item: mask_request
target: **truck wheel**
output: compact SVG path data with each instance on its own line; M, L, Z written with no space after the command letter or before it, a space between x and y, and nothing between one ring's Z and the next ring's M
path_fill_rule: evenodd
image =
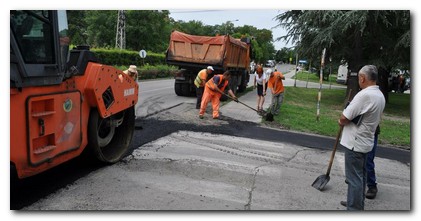
M245 91L247 86L247 83L249 79L247 79L248 74L246 71L243 74L242 78L241 76L241 82L238 88L238 92L240 92L240 93Z
M96 157L99 160L106 163L114 163L119 161L126 153L129 147L134 131L135 116L134 111L134 107L131 107L107 118L101 118L101 117L96 109L92 109L90 113L88 127L88 138L89 146Z
M183 96L189 96L191 95L190 90L190 84L186 83L182 84L181 83L181 88Z
M177 83L177 81L174 85L175 92L177 96L183 96L182 91L182 85L181 83Z
M232 76L230 80L230 87L234 94L237 94L238 82L238 76Z

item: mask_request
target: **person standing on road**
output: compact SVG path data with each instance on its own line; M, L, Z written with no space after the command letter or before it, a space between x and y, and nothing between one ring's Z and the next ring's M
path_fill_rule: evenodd
M194 83L196 87L196 97L197 95L196 109L200 109L202 99L204 91L204 89L207 78L214 70L212 66L208 66L206 69L202 69L198 74L195 80L194 79Z
M269 110L272 115L278 115L280 110L280 108L283 102L284 94L284 88L282 80L286 80L285 79L284 75L280 72L276 71L277 72L274 72L270 69L268 69L267 72L270 76L268 82L268 86L271 90L272 95L272 99L271 104Z
M264 111L263 110L263 105L265 101L266 92L267 88L266 74L265 74L262 72L258 73L257 71L254 80L254 87L255 89L257 84L257 110L260 112Z
M378 125L375 132L374 139L374 143L373 147L371 151L367 153L367 161L366 165L367 171L367 185L368 189L366 193L366 198L369 199L374 199L376 196L378 191L377 187L375 171L375 165L374 160L376 152L378 140L378 136L380 133L380 126Z
M204 92L201 105L199 114L199 118L203 119L207 106L209 102L212 102L213 114L213 119L218 119L219 117L219 113L220 99L225 90L228 86L228 92L231 97L235 100L237 101L237 98L229 87L229 81L231 76L229 71L225 71L222 76L221 74L213 76L210 80L207 81Z
M385 106L385 99L382 93L376 83L378 76L378 72L376 66L372 65L366 65L359 70L358 77L359 85L362 90L358 92L351 102L344 110L338 121L339 125L344 127L340 144L345 147L345 173L348 186L347 195L347 201L340 201L341 205L346 206L348 210L364 210L365 188L367 180L366 173L366 169L367 153L371 151L374 145L375 131L380 122L382 113ZM357 123L353 120L358 118Z

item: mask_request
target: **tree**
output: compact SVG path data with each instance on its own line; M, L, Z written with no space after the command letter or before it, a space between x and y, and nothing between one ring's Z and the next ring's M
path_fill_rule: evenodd
M86 15L87 33L87 37L86 41L89 45L93 47L97 47L114 48L115 44L116 28L118 11L114 10L88 10L90 11L85 11Z
M288 11L277 16L276 18L279 22L279 26L285 27L288 31L287 35L281 37L276 40L284 39L297 44L297 50L303 55L313 60L317 60L320 56L322 49L327 48L328 52L327 56L337 61L344 59L348 61L351 72L357 72L364 64L374 64L379 68L380 87L387 100L387 81L389 74L393 68L409 68L410 56L410 15L409 11L357 11ZM354 94L359 90L353 90Z
M292 50L288 48L284 47L282 49L277 51L275 56L275 60L285 62L283 63L288 63L289 61L290 55L291 57L291 52Z
M135 50L137 51L143 49L149 51L160 52L164 52L168 46L171 29L169 15L169 11L165 10L161 11L153 10L134 10L130 11L127 11L126 20L126 43L127 49Z
M182 21L178 21L174 24L174 28L179 31L193 35L208 35L210 34L210 36L214 35L217 33L213 33L209 34L207 30L205 30L205 25L200 21L193 20L186 22Z
M87 24L85 19L86 17L86 11L80 10L69 10L68 12L67 10L68 24L68 36L70 37L71 43L71 44L76 45L84 45L88 44L86 40L87 38Z

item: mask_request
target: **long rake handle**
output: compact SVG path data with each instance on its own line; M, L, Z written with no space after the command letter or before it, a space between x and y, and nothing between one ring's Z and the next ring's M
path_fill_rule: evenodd
M227 94L223 92L222 93L222 94L228 97L233 100L238 102L251 109L257 112L259 112L259 111L242 102L237 99L238 100L236 100L228 94Z
M326 176L329 176L330 172L333 162L334 157L336 152L339 141L339 139L342 133L343 129L344 126L340 126L338 133L336 137L336 139L334 147L332 152L331 155L328 167L326 174Z

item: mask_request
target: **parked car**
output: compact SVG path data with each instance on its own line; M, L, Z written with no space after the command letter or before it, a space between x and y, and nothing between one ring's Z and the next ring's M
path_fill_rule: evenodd
M340 84L347 84L348 70L348 64L346 63L341 65L340 65L338 69L337 79L336 82Z
M265 65L267 67L274 67L276 63L274 60L268 60Z

